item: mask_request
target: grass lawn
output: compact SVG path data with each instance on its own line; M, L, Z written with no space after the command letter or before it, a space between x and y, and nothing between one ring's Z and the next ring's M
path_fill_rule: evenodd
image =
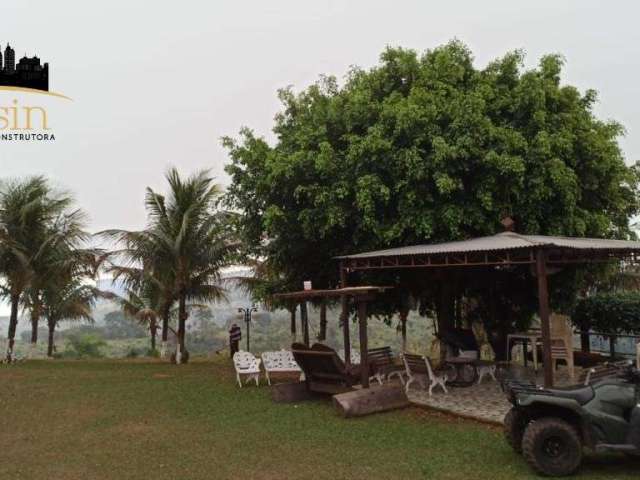
M346 421L336 416L329 402L309 402L297 405L272 404L267 387L237 389L229 361L220 358L213 362L196 362L178 367L150 360L112 361L32 361L12 366L0 366L0 479L94 480L105 479L322 479L507 479L534 478L521 458L508 449L498 429L417 409L411 409ZM619 456L588 458L580 472L580 478L638 479L640 464Z

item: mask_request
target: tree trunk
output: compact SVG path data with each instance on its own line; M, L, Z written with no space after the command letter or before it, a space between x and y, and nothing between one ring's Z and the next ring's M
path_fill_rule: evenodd
M327 325L327 306L325 301L321 302L320 310L319 333L317 339L320 341L326 341Z
M616 335L612 335L610 336L609 337L610 357L611 361L615 360L616 354L616 349L617 337Z
M406 353L407 345L407 324L408 310L402 309L400 312L400 316L402 347L402 351Z
M36 343L37 345L38 337L39 315L38 311L34 309L34 310L31 311L31 344L35 345Z
M508 307L503 304L498 302L492 296L491 302L492 320L489 325L485 322L485 329L487 333L488 340L495 354L495 361L505 361L510 359L507 356L507 338L510 331L510 317L511 313Z
M589 333L590 327L586 322L580 325L580 335L581 351L584 353L590 353L590 337Z
M169 320L169 308L165 308L162 313L162 320L161 343L161 348L160 355L163 359L166 355L166 352L168 339L168 335L169 327L168 328Z
M8 345L6 355L7 361L11 362L13 358L13 354L15 341L15 335L18 321L19 295L13 294L10 298L11 307L10 314L10 318L8 330Z
M453 328L455 319L455 298L453 294L453 290L450 278L445 278L440 289L440 293L436 307L437 307L437 318L438 334L441 335L449 331ZM445 360L447 353L447 348L444 348L444 344L441 342L440 357L441 363Z
M48 322L48 335L47 356L49 357L53 357L54 338L55 324L54 322Z
M186 299L184 295L185 294L181 294L179 300L179 309L178 342L179 347L178 351L176 355L176 364L182 363L182 358L187 358L185 346L186 324L187 315L186 308Z
M156 344L157 326L154 319L150 326L151 342L151 348L152 352L156 350Z
M296 341L297 334L296 321L296 308L298 308L294 305L293 307L289 309L290 315L290 330L293 341Z

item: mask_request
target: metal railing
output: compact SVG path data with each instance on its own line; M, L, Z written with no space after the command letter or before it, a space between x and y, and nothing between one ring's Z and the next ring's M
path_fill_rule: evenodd
M613 358L617 356L630 357L635 358L636 354L635 345L640 339L640 335L621 333L595 332L588 331L575 331L574 335L581 338L584 337L588 337L589 341L589 347L588 351L594 353L606 354ZM635 339L633 348L628 352L618 350L618 340L625 338ZM591 337L599 337L603 339L603 343L608 343L608 348L602 349L591 347ZM579 347L574 350L580 350L582 347ZM575 347L577 342L573 342ZM581 344L581 340L578 344Z

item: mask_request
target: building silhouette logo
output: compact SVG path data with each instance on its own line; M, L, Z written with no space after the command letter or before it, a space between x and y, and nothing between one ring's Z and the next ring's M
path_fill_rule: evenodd
M8 43L3 52L0 46L0 86L26 88L45 91L49 92L49 63L41 64L41 60L36 56L30 58L25 55L16 63L15 58L15 51Z
M52 102L53 98L46 101L44 97L55 97L66 100L72 100L62 94L50 91L50 70L49 63L43 62L36 56L29 57L25 55L16 62L15 50L8 42L4 48L0 44L0 142L20 142L53 141L57 138L52 128L49 109L57 109L56 104Z

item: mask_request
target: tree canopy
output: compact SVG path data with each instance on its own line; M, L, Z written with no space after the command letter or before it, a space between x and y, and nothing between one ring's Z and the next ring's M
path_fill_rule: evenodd
M472 52L458 40L421 54L401 48L386 48L378 65L368 70L353 68L341 85L334 77L325 77L298 94L289 88L279 92L284 109L276 116L273 145L244 128L237 139L224 138L232 162L225 168L233 181L225 198L229 206L241 211L240 227L251 254L267 258L274 270L291 285L300 286L302 280L311 279L320 287L336 285L339 276L334 255L400 245L446 241L500 232L500 220L507 215L515 219L517 231L524 233L625 238L634 236L628 220L638 211L638 168L626 165L617 140L625 131L618 122L596 119L593 108L598 98L594 90L581 91L560 81L564 59L556 54L543 57L536 68L525 70L523 52L513 51L481 68L474 66Z

